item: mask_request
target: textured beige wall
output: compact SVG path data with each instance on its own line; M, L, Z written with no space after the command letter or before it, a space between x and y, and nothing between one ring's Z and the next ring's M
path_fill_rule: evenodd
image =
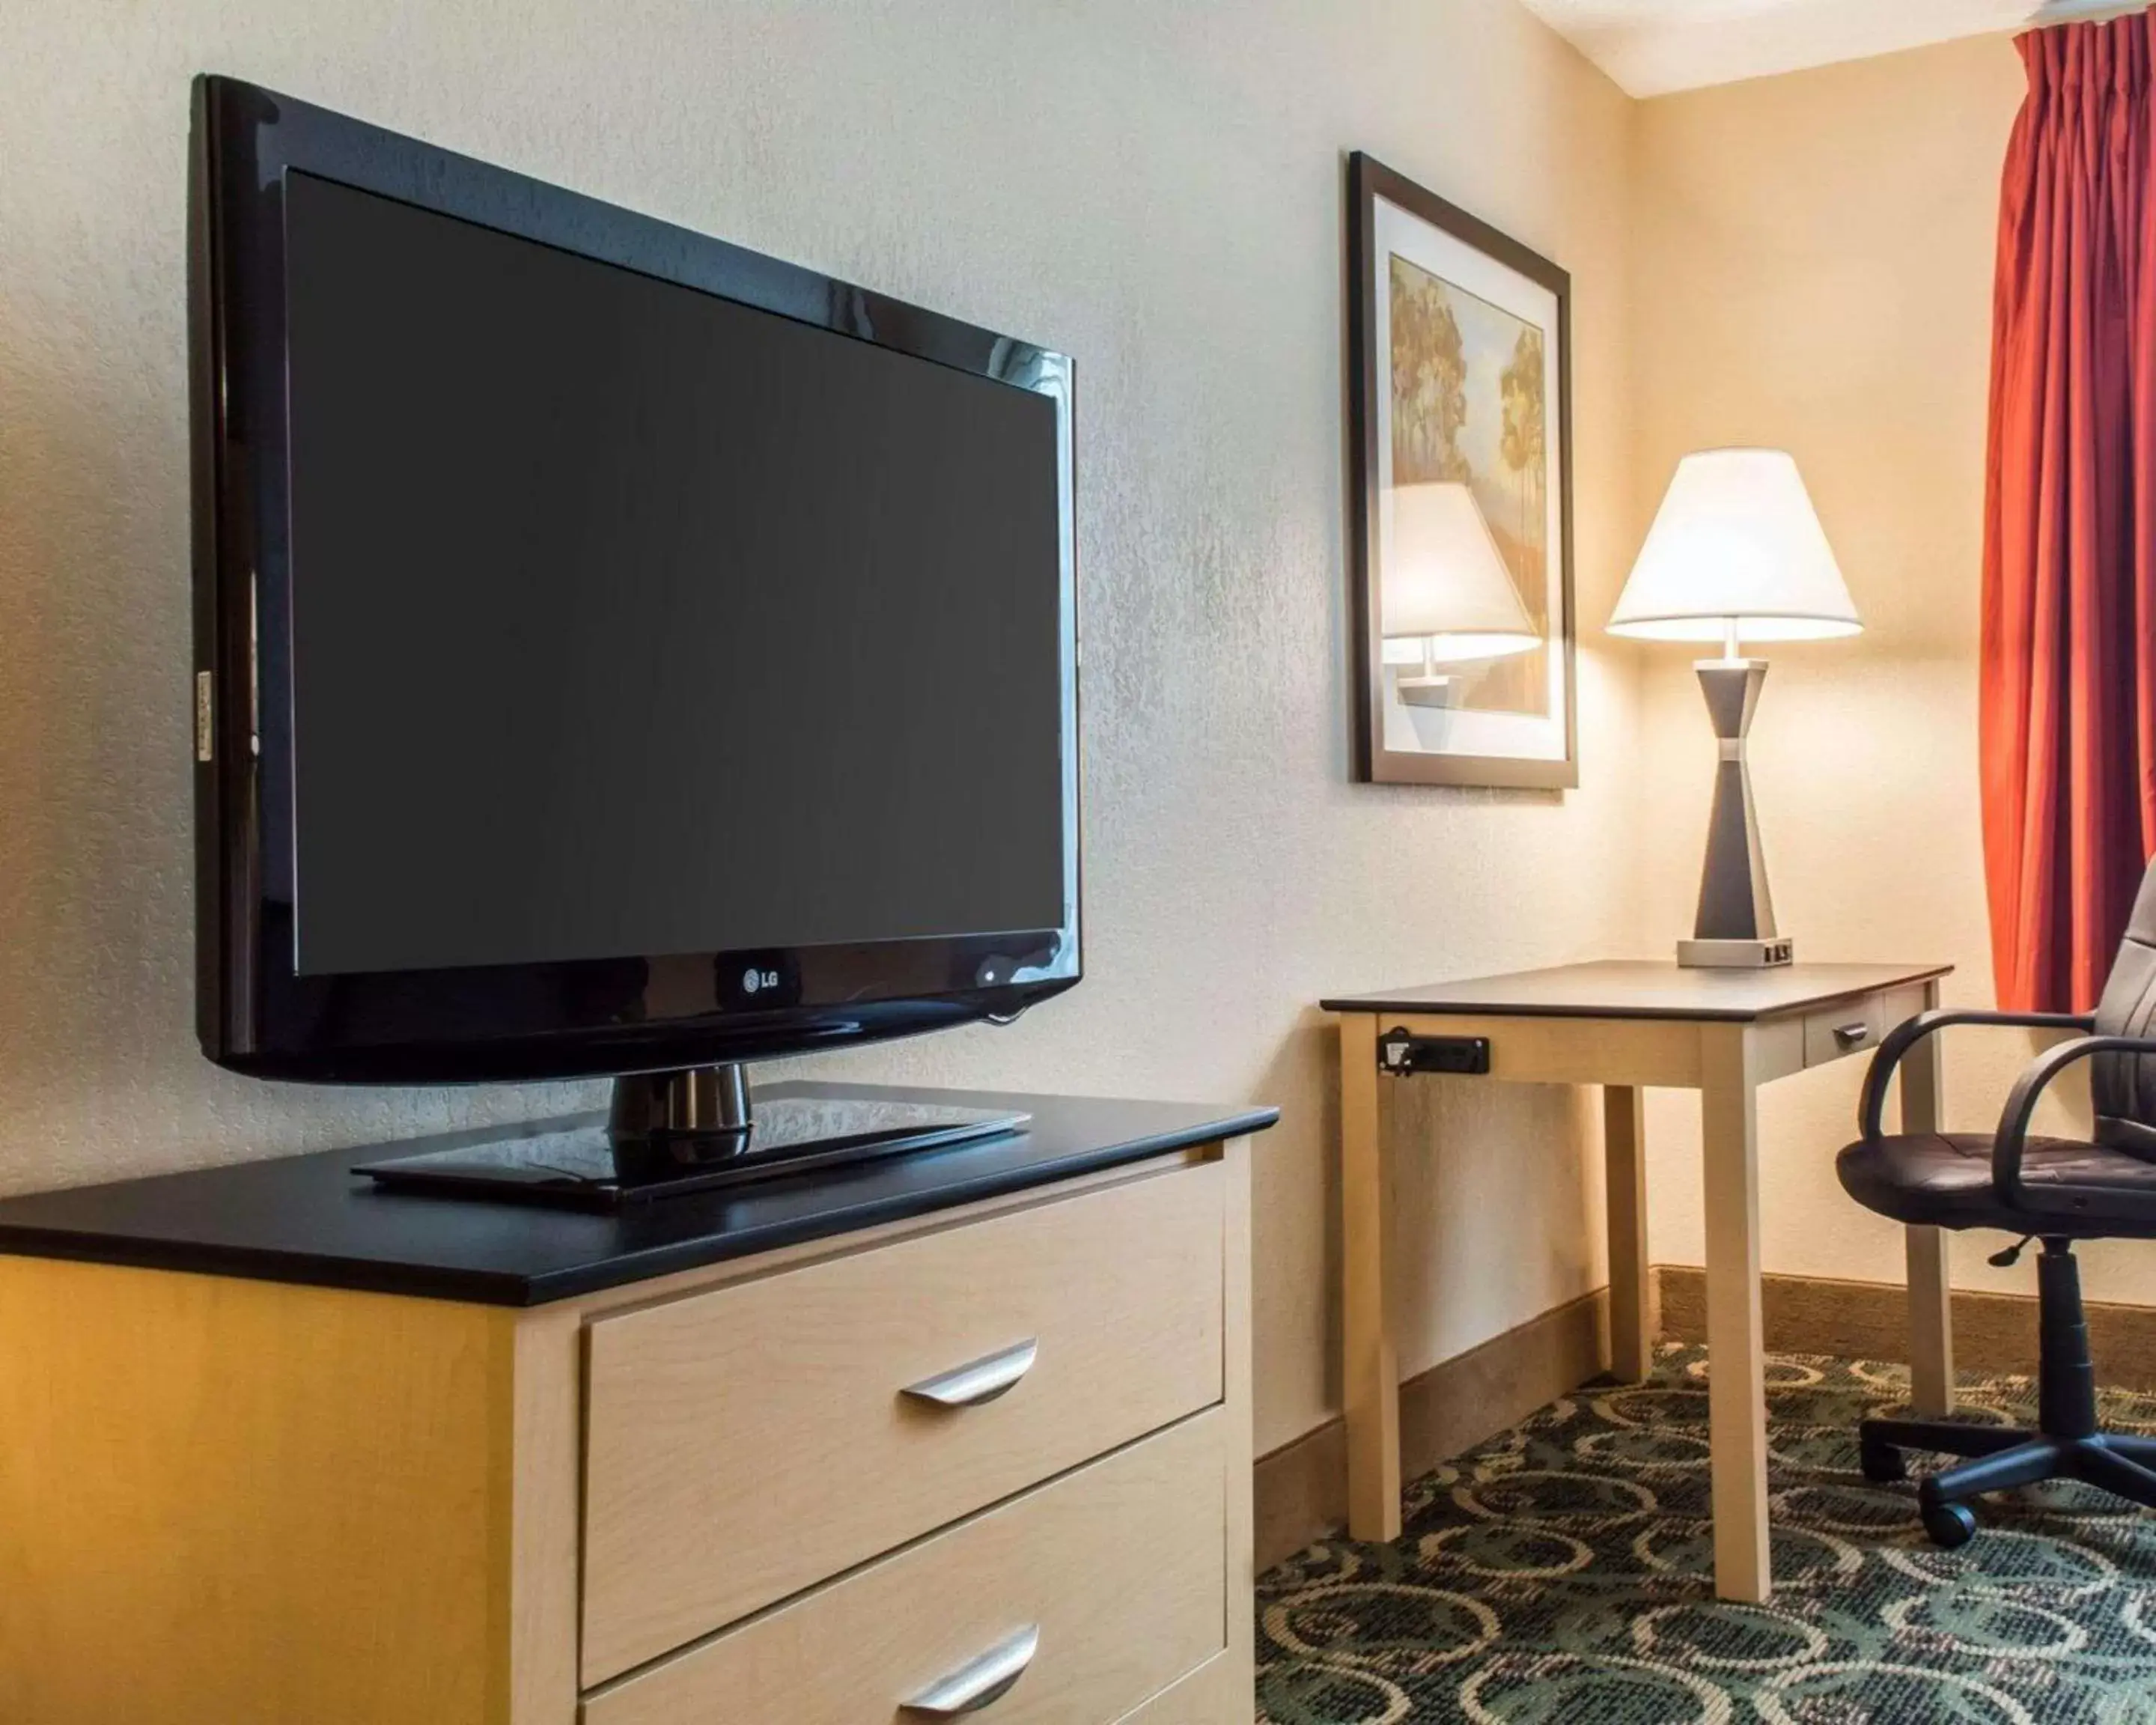
M1640 115L1635 249L1636 500L1644 521L1685 450L1723 442L1779 444L1796 453L1867 626L1857 641L1777 647L1753 736L1753 773L1779 915L1803 958L1952 960L1949 1004L1992 1004L1979 837L1975 726L1981 513L1994 237L2004 147L2025 84L2010 40L1994 37L1645 103ZM1832 1153L1849 1139L1861 1065L1850 1062L1778 1086L1762 1108L1765 1263L1771 1271L1893 1281L1903 1274L1898 1230L1846 1200L1832 1173ZM1648 675L1643 840L1650 943L1688 930L1710 780L1712 745L1685 649L1643 653ZM1660 1260L1701 1261L1696 1108L1666 1095L1654 1099L1654 1252ZM1984 1127L2035 1045L2023 1032L1975 1030L1950 1038L1947 1062L1949 1113L1955 1123ZM2085 1252L2092 1296L2156 1301L2156 1255L2139 1244L2110 1244ZM1958 1285L2028 1291L2030 1270L1992 1271L1982 1256L2001 1242L1972 1237L1955 1249Z
M37 2L0 8L0 1189L77 1183L514 1116L588 1092L310 1092L222 1077L192 1042L182 213L187 76L228 71L1068 350L1078 361L1087 755L1087 981L1015 1029L964 1032L831 1063L848 1075L1278 1102L1286 1118L1260 1145L1257 1222L1260 1442L1297 1435L1335 1405L1330 1046L1308 1003L1322 992L1585 957L1624 945L1640 922L1635 870L1636 670L1585 644L1581 792L1556 797L1355 787L1347 782L1342 575L1341 151L1363 146L1564 262L1576 277L1578 550L1583 614L1605 613L1630 548L1632 473L1625 408L1630 103L1510 0L1068 0L1017 4L516 0ZM1458 1351L1578 1293L1597 1280L1584 1117L1561 1093L1462 1097L1438 1167L1409 1170L1406 1212L1433 1240L1406 1351L1411 1368Z

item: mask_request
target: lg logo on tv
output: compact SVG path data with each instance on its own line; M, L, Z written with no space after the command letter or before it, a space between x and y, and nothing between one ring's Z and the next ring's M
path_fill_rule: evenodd
M767 1011L797 1004L800 990L798 972L782 952L737 952L723 956L716 980L721 1006L737 1010L747 1008Z

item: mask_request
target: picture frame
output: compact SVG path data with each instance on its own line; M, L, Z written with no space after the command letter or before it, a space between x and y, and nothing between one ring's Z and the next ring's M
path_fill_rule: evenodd
M1354 776L1362 782L1562 790L1578 785L1570 393L1570 275L1553 261L1359 151L1348 158L1348 244L1350 649Z

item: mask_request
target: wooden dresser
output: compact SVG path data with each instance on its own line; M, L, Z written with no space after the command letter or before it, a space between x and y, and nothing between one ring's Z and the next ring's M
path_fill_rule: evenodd
M1026 1134L878 1166L601 1216L377 1194L347 1172L379 1147L0 1203L0 1718L18 1725L872 1725L978 1716L987 1725L1242 1725L1253 1717L1247 1142L1272 1111L937 1092L939 1100L1029 1111Z

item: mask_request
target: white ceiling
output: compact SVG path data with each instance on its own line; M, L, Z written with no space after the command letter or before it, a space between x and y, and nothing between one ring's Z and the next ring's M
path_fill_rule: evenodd
M2061 21L2134 9L2126 0L1524 0L1524 3L1572 41L1632 95L1647 96L1878 54L1955 39L2017 28L2032 22Z

